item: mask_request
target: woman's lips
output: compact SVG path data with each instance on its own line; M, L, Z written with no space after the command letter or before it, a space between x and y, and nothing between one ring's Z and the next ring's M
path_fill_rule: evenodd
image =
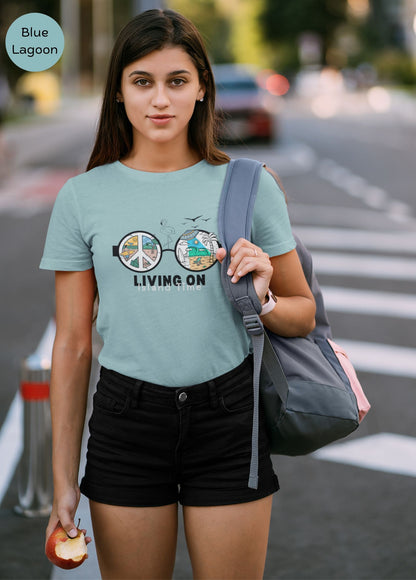
M159 125L166 125L168 122L174 118L172 115L151 115L153 116L148 116L148 117L154 124Z

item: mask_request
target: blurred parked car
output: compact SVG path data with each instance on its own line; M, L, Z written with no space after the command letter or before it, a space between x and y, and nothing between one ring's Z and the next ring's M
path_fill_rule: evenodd
M269 94L260 87L256 80L256 75L246 66L231 64L213 66L217 94L216 101L217 112L222 119L219 136L221 142L244 142L255 139L270 142L275 138L275 117L271 109L268 105Z

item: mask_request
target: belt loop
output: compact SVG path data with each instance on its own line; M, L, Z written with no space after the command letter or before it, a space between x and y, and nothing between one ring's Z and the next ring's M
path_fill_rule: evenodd
M219 399L218 392L216 384L214 380L210 380L212 381L208 381L209 397L210 406L212 409L216 409L218 407L219 403Z
M141 380L136 380L133 387L132 392L132 408L138 408L143 385L145 383Z

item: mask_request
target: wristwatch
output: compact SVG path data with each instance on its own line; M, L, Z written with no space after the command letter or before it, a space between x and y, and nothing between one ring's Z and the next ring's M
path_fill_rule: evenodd
M274 308L277 302L277 300L276 296L272 293L270 289L269 288L267 295L268 299L262 307L262 311L261 309L260 316L261 316L265 315L271 312Z

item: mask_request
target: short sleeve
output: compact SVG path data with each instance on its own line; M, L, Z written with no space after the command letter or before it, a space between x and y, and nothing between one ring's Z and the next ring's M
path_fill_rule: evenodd
M261 175L254 209L252 231L252 241L271 257L283 254L292 250L297 246L293 236L287 208L285 196L273 176L264 168Z
M93 266L91 251L83 236L80 220L80 214L71 180L69 180L60 191L55 202L50 219L43 255L40 265L41 269L60 271L83 271L89 269Z

